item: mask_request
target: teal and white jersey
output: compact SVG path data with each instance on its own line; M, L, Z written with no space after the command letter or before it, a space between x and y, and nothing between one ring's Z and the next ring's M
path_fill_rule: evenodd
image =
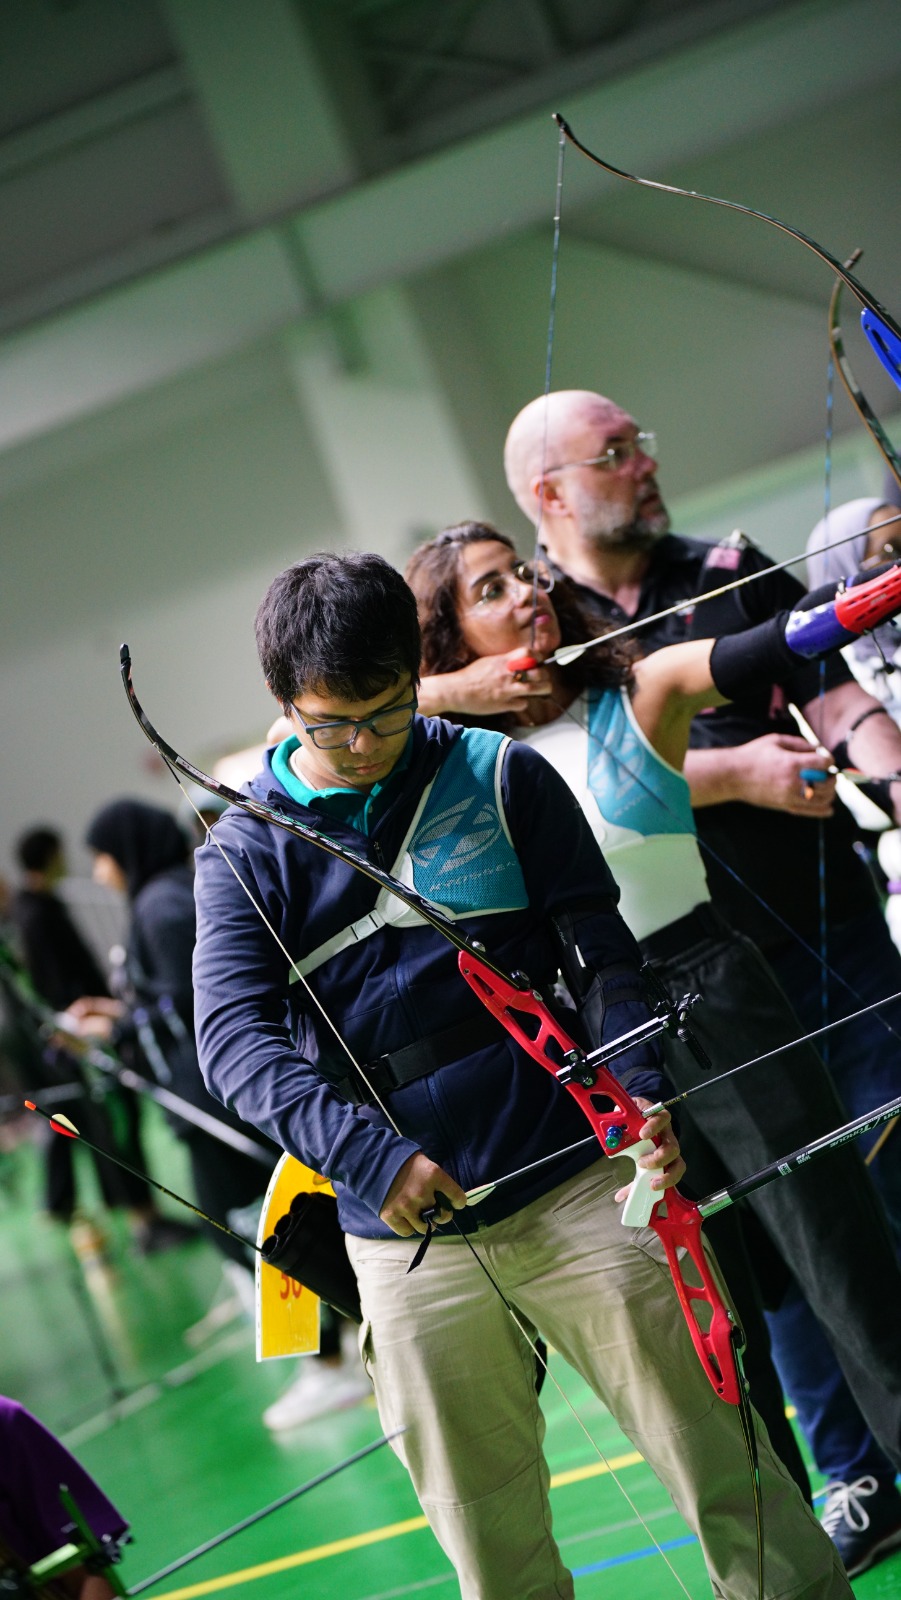
M523 909L528 905L527 890L504 813L501 782L504 757L510 739L484 729L463 729L432 782L426 787L391 871L393 875L431 901L453 919ZM291 980L315 970L331 957L387 925L402 927L420 925L424 919L386 890L380 891L373 911L341 931L300 962Z
M557 769L577 797L621 890L620 911L636 938L641 939L679 919L710 898L694 824L687 780L656 753L637 723L626 689L589 690L554 722L521 734Z

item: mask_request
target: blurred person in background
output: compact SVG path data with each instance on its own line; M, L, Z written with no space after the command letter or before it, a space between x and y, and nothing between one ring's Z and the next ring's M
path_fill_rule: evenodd
M859 566L875 563L901 550L901 509L898 504L874 497L864 497L845 503L821 518L812 531L807 544L808 578L812 587L830 578L844 576L847 564ZM901 635L895 627L886 624L850 645L844 653L852 672L867 692L880 702L896 723L901 723L901 677L896 660L901 642ZM875 848L887 898L886 919L895 945L901 949L901 829L891 828L884 832L867 835L866 846ZM893 480L885 486L901 496L901 490Z
M136 799L122 798L105 805L91 820L85 840L94 853L94 880L127 896L130 916L121 995L84 997L69 1009L85 1035L112 1042L119 1053L136 1056L138 1065L190 1106L214 1118L223 1128L250 1137L260 1153L258 1160L173 1112L166 1112L171 1128L188 1150L198 1205L218 1222L229 1224L229 1213L253 1207L264 1195L270 1170L281 1152L210 1096L200 1074L194 1041L192 960L195 937L195 915L189 841L171 812ZM253 1306L253 1292L247 1252L236 1240L205 1224L208 1237L225 1258L228 1279L247 1311ZM175 1242L192 1236L194 1230L167 1217L163 1223Z
M810 534L807 545L807 570L810 587L815 588L829 581L839 581L851 572L892 559L901 549L901 509L875 497L864 497L847 502L831 511L817 522ZM854 675L870 695L882 703L897 722L901 722L901 677L894 662L901 643L901 634L891 621L862 636L846 648L844 655Z
M59 1014L67 1011L85 995L109 998L109 987L96 957L77 928L57 888L67 873L62 837L54 828L43 824L29 830L19 838L15 852L21 869L21 882L9 904L9 920L16 933L20 957L39 999ZM140 1169L145 1161L139 1139L139 1107L134 1095L110 1082L102 1090L86 1081L76 1056L51 1042L34 1054L33 1067L40 1072L39 1087L80 1079L85 1090L75 1118L86 1137ZM128 1213L136 1243L141 1250L154 1250L169 1242L147 1181L93 1155L103 1203L110 1208L123 1207ZM46 1134L46 1206L52 1217L70 1224L77 1209L76 1168L72 1142Z

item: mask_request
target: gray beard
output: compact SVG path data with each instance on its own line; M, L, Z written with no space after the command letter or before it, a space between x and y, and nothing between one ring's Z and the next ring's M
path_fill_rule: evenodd
M599 547L606 549L618 549L647 550L669 531L667 518L667 526L661 527L659 518L655 518L653 527L641 519L625 527L616 529L609 532L603 531L589 533L587 537Z
M670 520L668 512L662 510L653 517L646 518L640 517L627 525L609 526L603 521L595 520L582 528L583 538L602 549L637 550L647 550L670 531Z
M580 516L580 532L583 539L603 549L627 549L646 550L670 530L670 516L664 505L652 516L639 516L626 525L618 521L619 512L614 505L599 503L585 495L578 504Z

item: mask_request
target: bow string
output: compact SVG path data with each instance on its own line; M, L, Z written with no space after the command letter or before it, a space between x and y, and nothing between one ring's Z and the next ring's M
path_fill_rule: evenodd
M553 119L566 139L590 161L613 176L646 188L711 204L756 218L798 241L828 266L839 280L853 292L861 307L861 327L874 352L897 386L901 389L901 328L888 311L850 270L856 258L845 265L824 246L802 231L771 215L737 202L635 175L617 167L592 151L578 139L565 119L558 113L553 113Z
M762 1530L753 1423L740 1361L743 1337L705 1250L698 1207L670 1188L655 1201L646 1181L650 1177L636 1162L653 1145L639 1138L646 1117L604 1063L635 1042L631 1034L587 1054L564 1032L524 973L508 973L434 903L359 854L277 807L241 793L192 764L162 737L148 718L134 690L129 649L124 643L120 650L120 672L127 699L139 727L187 795L179 774L236 808L333 856L397 898L457 949L460 974L519 1044L574 1096L591 1123L593 1134L606 1156L630 1154L637 1164L635 1188L648 1215L645 1219L661 1240L690 1336L704 1372L716 1395L737 1407L754 1480L758 1536L758 1576L762 1575ZM691 1597L661 1545L552 1372L497 1282L464 1232L458 1230L580 1428L613 1479L682 1593ZM206 831L353 1064L368 1091L398 1136L402 1133L338 1030L210 827L202 818ZM645 1037L684 1023L678 1007L667 1007L667 1014L644 1026ZM683 1255L693 1275L683 1269Z
M129 649L123 644L120 654L121 673L129 704L146 737L170 767L237 808L314 846L363 874L405 904L456 948L460 973L481 1002L525 1050L569 1090L589 1120L606 1156L633 1153L635 1162L652 1147L639 1134L647 1118L605 1064L638 1042L634 1033L649 1037L685 1022L680 1013L658 1017L637 1030L588 1054L565 1032L523 972L509 973L490 957L482 944L469 936L436 905L385 870L279 808L240 793L191 764L163 739L146 716L133 687ZM707 1264L691 1215L691 1204L667 1191L664 1215L648 1189L645 1169L636 1168L633 1203L635 1210L656 1208L642 1219L656 1230L666 1251L695 1348L715 1393L737 1405L741 1384L732 1359L732 1319ZM682 1275L678 1252L687 1250L702 1280L703 1290L688 1284ZM713 1322L705 1332L693 1311L694 1299L705 1299ZM364 1069L354 1062L364 1082L397 1133L399 1129L367 1081Z

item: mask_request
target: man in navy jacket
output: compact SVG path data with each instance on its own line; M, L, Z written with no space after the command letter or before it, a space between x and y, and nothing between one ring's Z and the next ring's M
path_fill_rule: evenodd
M537 1167L468 1211L465 1192L584 1140L585 1120L570 1096L484 1011L458 972L455 950L437 931L346 863L258 819L232 809L198 855L195 978L198 1049L212 1092L333 1183L364 1312L363 1349L385 1427L405 1429L397 1446L435 1533L456 1567L464 1600L535 1600L574 1593L552 1533L530 1335L540 1329L579 1369L653 1466L700 1539L717 1593L740 1600L756 1592L755 1522L737 1413L714 1396L694 1352L655 1233L622 1228L616 1206L631 1169L586 1147ZM270 752L251 792L399 876L454 917L508 969L520 969L545 994L575 950L596 1042L616 1038L646 1018L636 945L616 910L617 888L570 791L540 756L497 735L415 716L420 651L415 601L400 576L378 556L315 557L286 570L271 585L257 615L257 642L266 681L296 731ZM767 1545L767 1593L788 1597L849 1595L832 1548L760 1434ZM516 1310L515 1320L458 1233L437 1237L413 1275L406 1276L429 1207L449 1222L446 1199ZM652 1106L662 1088L656 1046L644 1043L617 1060L617 1074L643 1110ZM666 1112L644 1124L661 1142L644 1160L658 1192L676 1183L685 1169Z

